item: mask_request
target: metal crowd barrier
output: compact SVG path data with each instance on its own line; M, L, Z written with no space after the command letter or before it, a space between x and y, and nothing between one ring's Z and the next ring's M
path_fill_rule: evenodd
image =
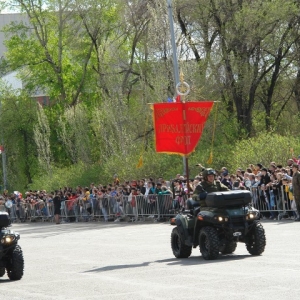
M275 188L274 186L262 186L249 188L252 195L252 205L260 211L263 218L277 219L279 220L283 218L291 218L296 216L296 208L292 193L290 191L289 186L283 185L279 188Z
M148 196L138 195L133 197L129 196L123 196L119 197L107 196L95 199L91 197L90 201L84 201L80 198L63 201L61 203L60 215L63 222L78 222L101 221L118 221L123 219L129 221L144 221L148 218L152 218L155 220L160 220L167 219L173 216L180 210L185 209L186 198L180 198L167 194L162 195L149 195ZM252 195L252 205L261 212L262 218L278 219L294 217L296 215L294 201L290 192L286 186L282 186L277 190L271 187L253 187L249 188ZM4 210L8 211L13 222L39 221L46 222L54 222L54 206L52 200L51 202L41 200L35 203L20 202L19 204L15 204L8 210L4 205L0 205L0 211Z

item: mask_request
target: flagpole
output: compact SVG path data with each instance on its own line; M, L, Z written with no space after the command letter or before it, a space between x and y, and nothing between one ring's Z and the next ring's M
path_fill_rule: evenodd
M167 0L168 9L168 13L170 26L171 40L173 56L173 63L174 75L174 79L175 91L177 95L177 84L181 83L180 82L179 76L179 72L177 56L177 49L175 39L174 26L172 8L172 0ZM183 175L187 175L188 174L187 165L187 158L185 155L183 158Z
M4 187L3 190L5 191L7 188L7 181L6 164L6 150L4 146L3 129L1 129L1 134L2 150L3 150L1 154L2 156L2 162L3 178L3 183ZM1 105L2 107L1 98L0 100L0 116L1 114Z
M168 4L168 11L170 27L171 39L172 48L173 56L173 63L174 75L175 83L174 81L175 87L175 92L176 90L176 86L179 82L179 72L177 56L177 49L175 39L174 26L172 10L172 0L167 0Z
M180 81L176 86L176 91L181 97L181 102L185 103L185 96L189 94L190 89L189 85L185 82L184 81L184 76L182 72L180 74ZM190 193L189 176L188 161L188 157L186 156L184 156L185 167L185 171L186 179L187 183L188 197L190 197ZM187 111L183 110L183 121L185 126L187 121L186 116L186 112ZM186 145L185 143L185 153L187 153ZM186 136L186 132L184 132L185 137Z

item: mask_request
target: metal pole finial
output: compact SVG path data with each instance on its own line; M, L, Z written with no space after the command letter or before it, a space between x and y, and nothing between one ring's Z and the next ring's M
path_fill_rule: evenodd
M180 82L183 83L184 81L184 75L181 69L180 72Z

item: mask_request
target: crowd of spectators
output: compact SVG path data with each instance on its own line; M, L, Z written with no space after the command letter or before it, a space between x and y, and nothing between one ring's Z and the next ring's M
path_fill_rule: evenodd
M293 170L298 172L300 164L300 155L298 159L294 158L288 159L285 165L278 164L273 161L264 167L261 163L247 165L249 166L245 169L237 168L235 172L229 173L229 170L225 167L222 168L220 172L217 172L219 180L231 190L240 189L249 189L252 193L252 202L261 210L262 208L270 212L268 217L271 219L276 219L278 210L292 210L292 218L296 218L297 214L296 213L297 209L293 193L293 186L292 182L293 178ZM200 164L199 166L203 168Z
M142 179L138 180L126 181L121 184L116 176L111 184L105 185L91 183L89 187L78 186L75 188L65 187L50 193L45 190L35 191L29 190L23 195L19 192L8 194L6 190L0 198L0 206L6 209L12 206L16 207L16 217L20 220L20 206L29 205L43 215L50 215L47 209L51 208L57 224L59 223L59 216L62 210L66 212L73 211L75 206L80 211L76 212L81 214L83 209L86 210L86 216L92 216L96 209L103 217L104 221L108 221L109 216L112 210L116 221L119 221L120 217L124 214L126 205L126 213L135 216L137 215L136 203L140 197L146 197L151 211L155 204L156 198L149 195L172 195L170 188L170 183L160 178L155 182L151 177L147 180Z
M40 214L49 215L49 207L53 207L52 212L55 217L56 224L60 222L59 216L63 207L64 211L71 211L75 205L81 210L85 208L88 215L92 216L97 207L103 217L103 221L108 221L109 215L109 210L108 203L111 202L113 209L114 218L117 222L123 214L130 212L134 217L138 214L136 206L137 199L142 198L146 199L151 212L157 200L157 195L168 195L171 203L167 208L174 211L184 208L186 200L192 193L201 178L204 167L199 163L199 173L192 179L187 182L186 177L178 173L172 181L165 181L162 177L155 180L151 178L128 181L121 183L115 175L113 181L106 185L92 183L87 187L78 186L75 188L67 187L61 188L53 192L48 192L45 190L35 191L29 190L23 194L17 191L10 194L6 191L0 196L0 209L5 207L6 202L6 209L12 206L15 207L16 218L20 219L20 207L27 204L33 206ZM259 193L253 193L253 202L263 201L270 212L270 218L275 218L275 212L277 204L275 200L279 195L280 191L284 189L292 210L295 208L292 189L293 164L300 165L300 161L294 158L288 160L285 166L272 162L268 165L264 167L261 163L251 164L246 168L238 168L233 172L229 172L228 167L223 167L220 171L216 171L218 179L231 190L238 189L247 189L252 191L255 188L259 189Z

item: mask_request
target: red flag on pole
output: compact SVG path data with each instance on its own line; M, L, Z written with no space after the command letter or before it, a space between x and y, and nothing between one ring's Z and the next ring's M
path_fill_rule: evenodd
M158 152L178 154L184 156L188 155L194 151L200 138L207 119L214 102L210 101L211 102L197 102L175 103L159 103L153 104L153 114L155 133L156 151Z

